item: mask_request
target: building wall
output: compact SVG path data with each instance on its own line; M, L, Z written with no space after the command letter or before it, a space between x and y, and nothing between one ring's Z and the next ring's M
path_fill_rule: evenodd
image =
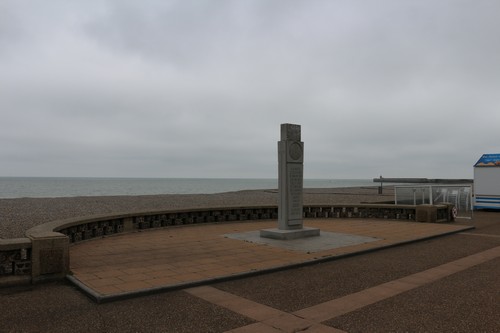
M500 167L474 167L474 191L476 195L500 195Z

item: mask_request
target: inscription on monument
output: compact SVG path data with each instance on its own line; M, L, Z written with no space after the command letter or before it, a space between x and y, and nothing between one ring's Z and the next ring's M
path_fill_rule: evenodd
M303 168L301 164L293 164L288 166L289 187L288 185L289 194L289 220L300 220L299 223L301 223L303 212L303 203L302 199L303 185Z

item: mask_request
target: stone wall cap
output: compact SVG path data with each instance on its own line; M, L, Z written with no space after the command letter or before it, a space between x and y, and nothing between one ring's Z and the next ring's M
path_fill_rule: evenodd
M49 239L58 238L66 238L67 236L63 234L58 232L48 231L42 231L44 232L39 232L31 233L29 236L30 239L35 240Z
M30 248L31 246L31 240L28 238L15 238L11 239L0 239L0 250L3 251L15 250L23 248Z

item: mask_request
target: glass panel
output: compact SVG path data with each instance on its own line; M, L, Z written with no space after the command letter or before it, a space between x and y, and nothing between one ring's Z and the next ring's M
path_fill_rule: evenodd
M416 185L412 186L395 186L395 200L396 204L407 204L411 205L430 204L432 199L432 204L449 203L455 205L457 212L457 218L472 218L472 187L469 185Z

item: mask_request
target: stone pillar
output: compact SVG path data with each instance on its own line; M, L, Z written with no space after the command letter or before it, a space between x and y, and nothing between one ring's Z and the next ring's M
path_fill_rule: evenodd
M35 283L43 281L63 278L69 273L69 239L67 236L57 232L42 232L29 235L32 242L32 282Z
M134 231L133 218L131 217L127 217L123 219L123 232L125 233L132 232Z
M418 222L435 223L437 220L437 208L435 205L429 204L421 204L423 205L418 205L416 208L416 222Z
M303 178L304 144L301 140L301 129L300 125L286 124L281 124L281 139L278 143L278 166L279 164L278 177L279 181L278 188L279 195L278 218L278 228L281 230L302 229L303 225Z
M278 143L278 189L279 195L278 218L278 229L265 229L260 231L261 237L280 239L293 239L320 235L320 230L315 228L303 228L303 173L304 151L304 144L301 140L301 129L300 125L290 124L281 124L281 139Z

